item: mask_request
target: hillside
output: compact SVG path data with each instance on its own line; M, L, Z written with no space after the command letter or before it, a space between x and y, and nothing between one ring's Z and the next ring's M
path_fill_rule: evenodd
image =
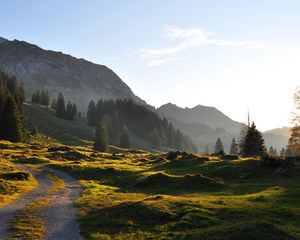
M76 103L81 111L86 111L88 103L91 99L98 100L99 98L108 99L121 99L128 98L140 103L146 103L135 95L127 85L110 69L103 65L99 65L82 59L78 59L69 55L64 54L60 52L45 50L35 45L22 41L15 40L11 41L1 38L0 41L0 69L7 74L16 76L19 82L24 84L28 98L30 98L33 92L42 88L46 88L52 97L57 97L59 92L63 93L66 99Z
M38 132L43 134L54 140L67 145L90 145L94 138L94 128L88 126L86 117L76 117L74 121L70 121L57 118L55 114L54 110L35 104L25 103L23 108L24 113L26 122L29 123L29 128L32 128L33 125L37 127ZM133 148L152 149L149 143L141 138L138 137L131 132L130 133L130 138Z

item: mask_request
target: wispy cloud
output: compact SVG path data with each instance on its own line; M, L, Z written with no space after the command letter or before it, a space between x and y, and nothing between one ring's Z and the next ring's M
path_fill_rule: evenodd
M224 47L228 47L238 49L248 50L255 49L263 49L272 48L276 46L276 45L264 42L254 41L242 41L226 40L222 39L214 38L215 33L207 32L200 28L187 28L187 29L175 27L165 27L164 31L168 39L173 40L179 40L179 43L175 47L159 48L154 49L152 48L146 48L138 49L137 51L140 56L144 58L159 58L167 56L175 55L183 52L189 49L205 45L212 45ZM168 62L173 61L169 58L162 59L158 59L152 60L147 62L147 65L154 66L166 64Z
M147 61L146 64L149 66L159 66L164 65L168 63L176 60L180 58L163 58L161 59L155 59Z

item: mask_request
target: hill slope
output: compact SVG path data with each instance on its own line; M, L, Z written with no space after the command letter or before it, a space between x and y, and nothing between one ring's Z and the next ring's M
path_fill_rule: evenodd
M77 103L80 110L86 110L88 103L91 99L98 100L99 98L108 99L120 99L129 98L140 103L144 103L144 101L137 97L125 83L110 69L105 66L92 63L83 59L79 59L59 52L45 50L35 45L22 41L15 40L10 41L0 37L0 69L9 75L13 75L17 77L18 81L24 83L27 93L27 97L31 97L32 93L38 89L45 88L49 91L51 96L56 97L59 92L64 93L66 99Z

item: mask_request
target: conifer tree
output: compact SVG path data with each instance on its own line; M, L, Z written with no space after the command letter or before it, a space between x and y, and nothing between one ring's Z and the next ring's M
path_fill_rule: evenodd
M286 152L285 148L282 148L280 152L280 157L285 157Z
M60 93L57 99L56 114L57 117L63 119L65 118L66 112L65 106L64 95L63 97L62 93Z
M24 135L23 130L23 124L22 119L19 108L18 107L13 97L11 96L10 95L6 101L1 120L1 138L12 142L18 142L23 141Z
M57 104L55 97L52 101L51 106L52 109L55 110L56 110Z
M238 146L235 140L235 138L233 138L232 141L230 149L230 154L232 154L237 155L238 153Z
M124 127L122 129L120 136L120 146L124 148L129 148L130 146L130 142L129 133L128 129L126 125L124 125Z
M258 131L254 122L251 123L253 124L249 127L245 137L244 142L241 149L241 154L246 157L258 156L262 156L266 154L266 150L264 142L264 140L260 131Z
M175 149L179 150L183 150L184 149L183 142L183 137L180 131L177 129L176 132L175 136L174 145Z
M223 143L219 137L216 142L215 149L215 153L225 152L224 151L224 147Z
M108 139L108 135L107 128L105 122L101 119L95 131L94 149L99 151L106 152L108 151L108 144L109 140Z
M92 127L96 126L96 106L94 101L90 101L88 107L87 115L88 125L90 126L94 126Z
M272 145L269 149L269 152L268 152L270 156L275 156L274 150Z

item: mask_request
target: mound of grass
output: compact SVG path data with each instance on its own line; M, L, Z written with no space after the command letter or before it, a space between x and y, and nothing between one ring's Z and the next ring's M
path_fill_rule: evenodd
M17 172L11 172L5 173L1 173L0 176L1 179L10 180L29 181L27 180L29 180L31 176L28 172L19 171Z
M0 179L0 195L10 195L18 192L19 190L18 186L15 184L11 183L11 182L6 180Z
M147 176L139 181L136 186L139 188L147 189L151 189L155 188L159 191L169 190L176 191L180 191L184 190L185 191L198 190L219 189L225 185L219 180L207 177L199 173L194 175L176 176L163 173L160 172Z
M165 209L157 207L152 204L150 204L140 201L136 202L125 202L102 209L94 213L96 218L101 217L101 219L97 219L98 226L101 226L102 233L111 233L129 232L132 227L136 229L147 229L167 223L173 220L176 216L171 213Z
M220 239L229 240L242 240L240 239L255 240L297 240L297 237L278 226L274 224L268 222L262 221L257 221L253 222L248 222L234 225L234 226L219 228L221 229L213 229L215 230L197 234L192 234L192 239L203 239L216 240Z

